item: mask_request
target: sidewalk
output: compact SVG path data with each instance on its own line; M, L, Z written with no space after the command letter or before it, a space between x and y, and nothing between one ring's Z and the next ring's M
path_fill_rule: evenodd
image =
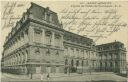
M105 74L103 73L108 74L115 74L112 72L91 72L91 74L89 73L77 74L79 73L69 73L71 74L67 73L69 74L60 73L50 74L51 79L52 78L63 77L71 77L76 76L89 75L96 75ZM19 75L7 73L2 73L2 76L5 76L9 78L13 78L11 79L15 78L19 79L20 78L25 79L29 79L31 78L27 78L31 75L27 76L29 75ZM32 79L36 79L37 76L37 80L41 75L42 74L34 74L33 76L34 78ZM43 74L44 77L47 77L47 74Z
M42 81L88 81L92 80L96 81L105 80L109 80L120 81L121 82L126 80L126 78L119 76L118 76L111 72L92 72L91 74L89 73L79 74L75 73L65 74L58 74L60 73L56 74L50 74L50 78L48 80L47 75L46 73L42 78ZM3 75L2 73L2 78L5 77L3 78L19 81L41 81L41 75L37 74L33 75L33 79L30 79L30 75L29 77L26 75L20 75L8 74L4 73Z

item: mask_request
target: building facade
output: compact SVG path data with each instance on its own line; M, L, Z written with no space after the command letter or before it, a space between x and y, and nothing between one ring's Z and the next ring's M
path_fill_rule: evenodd
M31 2L31 6L27 11L27 12L23 14L23 16L20 21L17 22L16 25L11 31L6 38L6 40L4 44L4 50L2 56L2 70L6 72L19 73L23 74L36 73L72 73L76 72L80 73L85 72L91 68L92 70L96 70L98 66L96 57L96 53L95 44L92 39L87 38L70 32L66 31L62 28L62 24L60 24L58 18L57 13L56 13L52 11L48 9L50 8L44 8L36 4L32 3Z
M117 71L122 70L124 69L126 52L123 47L122 43L117 44L117 41L113 44L105 44L105 48L104 45L100 45L96 46L95 42L92 39L78 35L74 33L69 32L63 29L63 25L59 22L57 14L49 9L50 8L44 8L34 3L31 3L31 7L24 13L22 18L16 24L16 25L11 31L6 38L3 48L4 48L2 55L2 70L3 72L7 72L21 74L28 74L32 73L36 74L45 73L83 73L91 71L113 71L111 70ZM115 51L107 47L112 47ZM114 55L115 59L111 59ZM112 57L108 55L111 53ZM101 48L105 49L106 50L101 50ZM119 47L114 47L117 46Z
M99 55L98 59L99 58L100 67L100 71L109 71L118 73L122 73L126 72L126 48L124 48L124 44L120 42L116 41L114 42L106 44L98 45L97 44L98 57Z

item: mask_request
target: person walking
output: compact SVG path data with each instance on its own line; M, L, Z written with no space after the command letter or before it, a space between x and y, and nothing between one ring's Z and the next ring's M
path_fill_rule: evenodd
M50 79L50 77L49 72L47 76L48 82Z

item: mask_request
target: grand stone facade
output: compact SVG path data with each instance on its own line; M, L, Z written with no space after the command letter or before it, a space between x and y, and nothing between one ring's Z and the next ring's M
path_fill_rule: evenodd
M109 71L118 73L122 73L126 72L126 48L124 48L124 44L120 42L116 41L114 42L106 44L98 45L97 44L98 57L99 55L98 59L99 58L100 67L99 70L102 71Z
M96 46L94 41L92 39L75 34L67 31L63 29L63 27L61 23L60 24L58 18L57 13L56 13L52 11L48 8L44 8L36 4L32 3L31 2L31 6L23 15L23 16L20 21L17 22L16 25L11 31L6 38L4 45L4 48L2 56L2 71L7 72L24 74L37 73L37 74L44 73L82 73L92 71L99 71L101 65L100 64L101 60L99 58L100 50L98 50L100 46Z

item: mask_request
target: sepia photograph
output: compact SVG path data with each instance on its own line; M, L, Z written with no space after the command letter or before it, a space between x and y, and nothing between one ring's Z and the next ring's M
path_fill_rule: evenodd
M1 82L128 82L128 21L128 1L106 1L108 0L100 1L101 0L93 1L89 0L71 1L61 0L63 1L55 0L45 0L35 1L31 0L21 1L23 0L17 1L6 1L2 0L4 1L0 1L1 5L1 34L0 38L1 46L1 77Z

